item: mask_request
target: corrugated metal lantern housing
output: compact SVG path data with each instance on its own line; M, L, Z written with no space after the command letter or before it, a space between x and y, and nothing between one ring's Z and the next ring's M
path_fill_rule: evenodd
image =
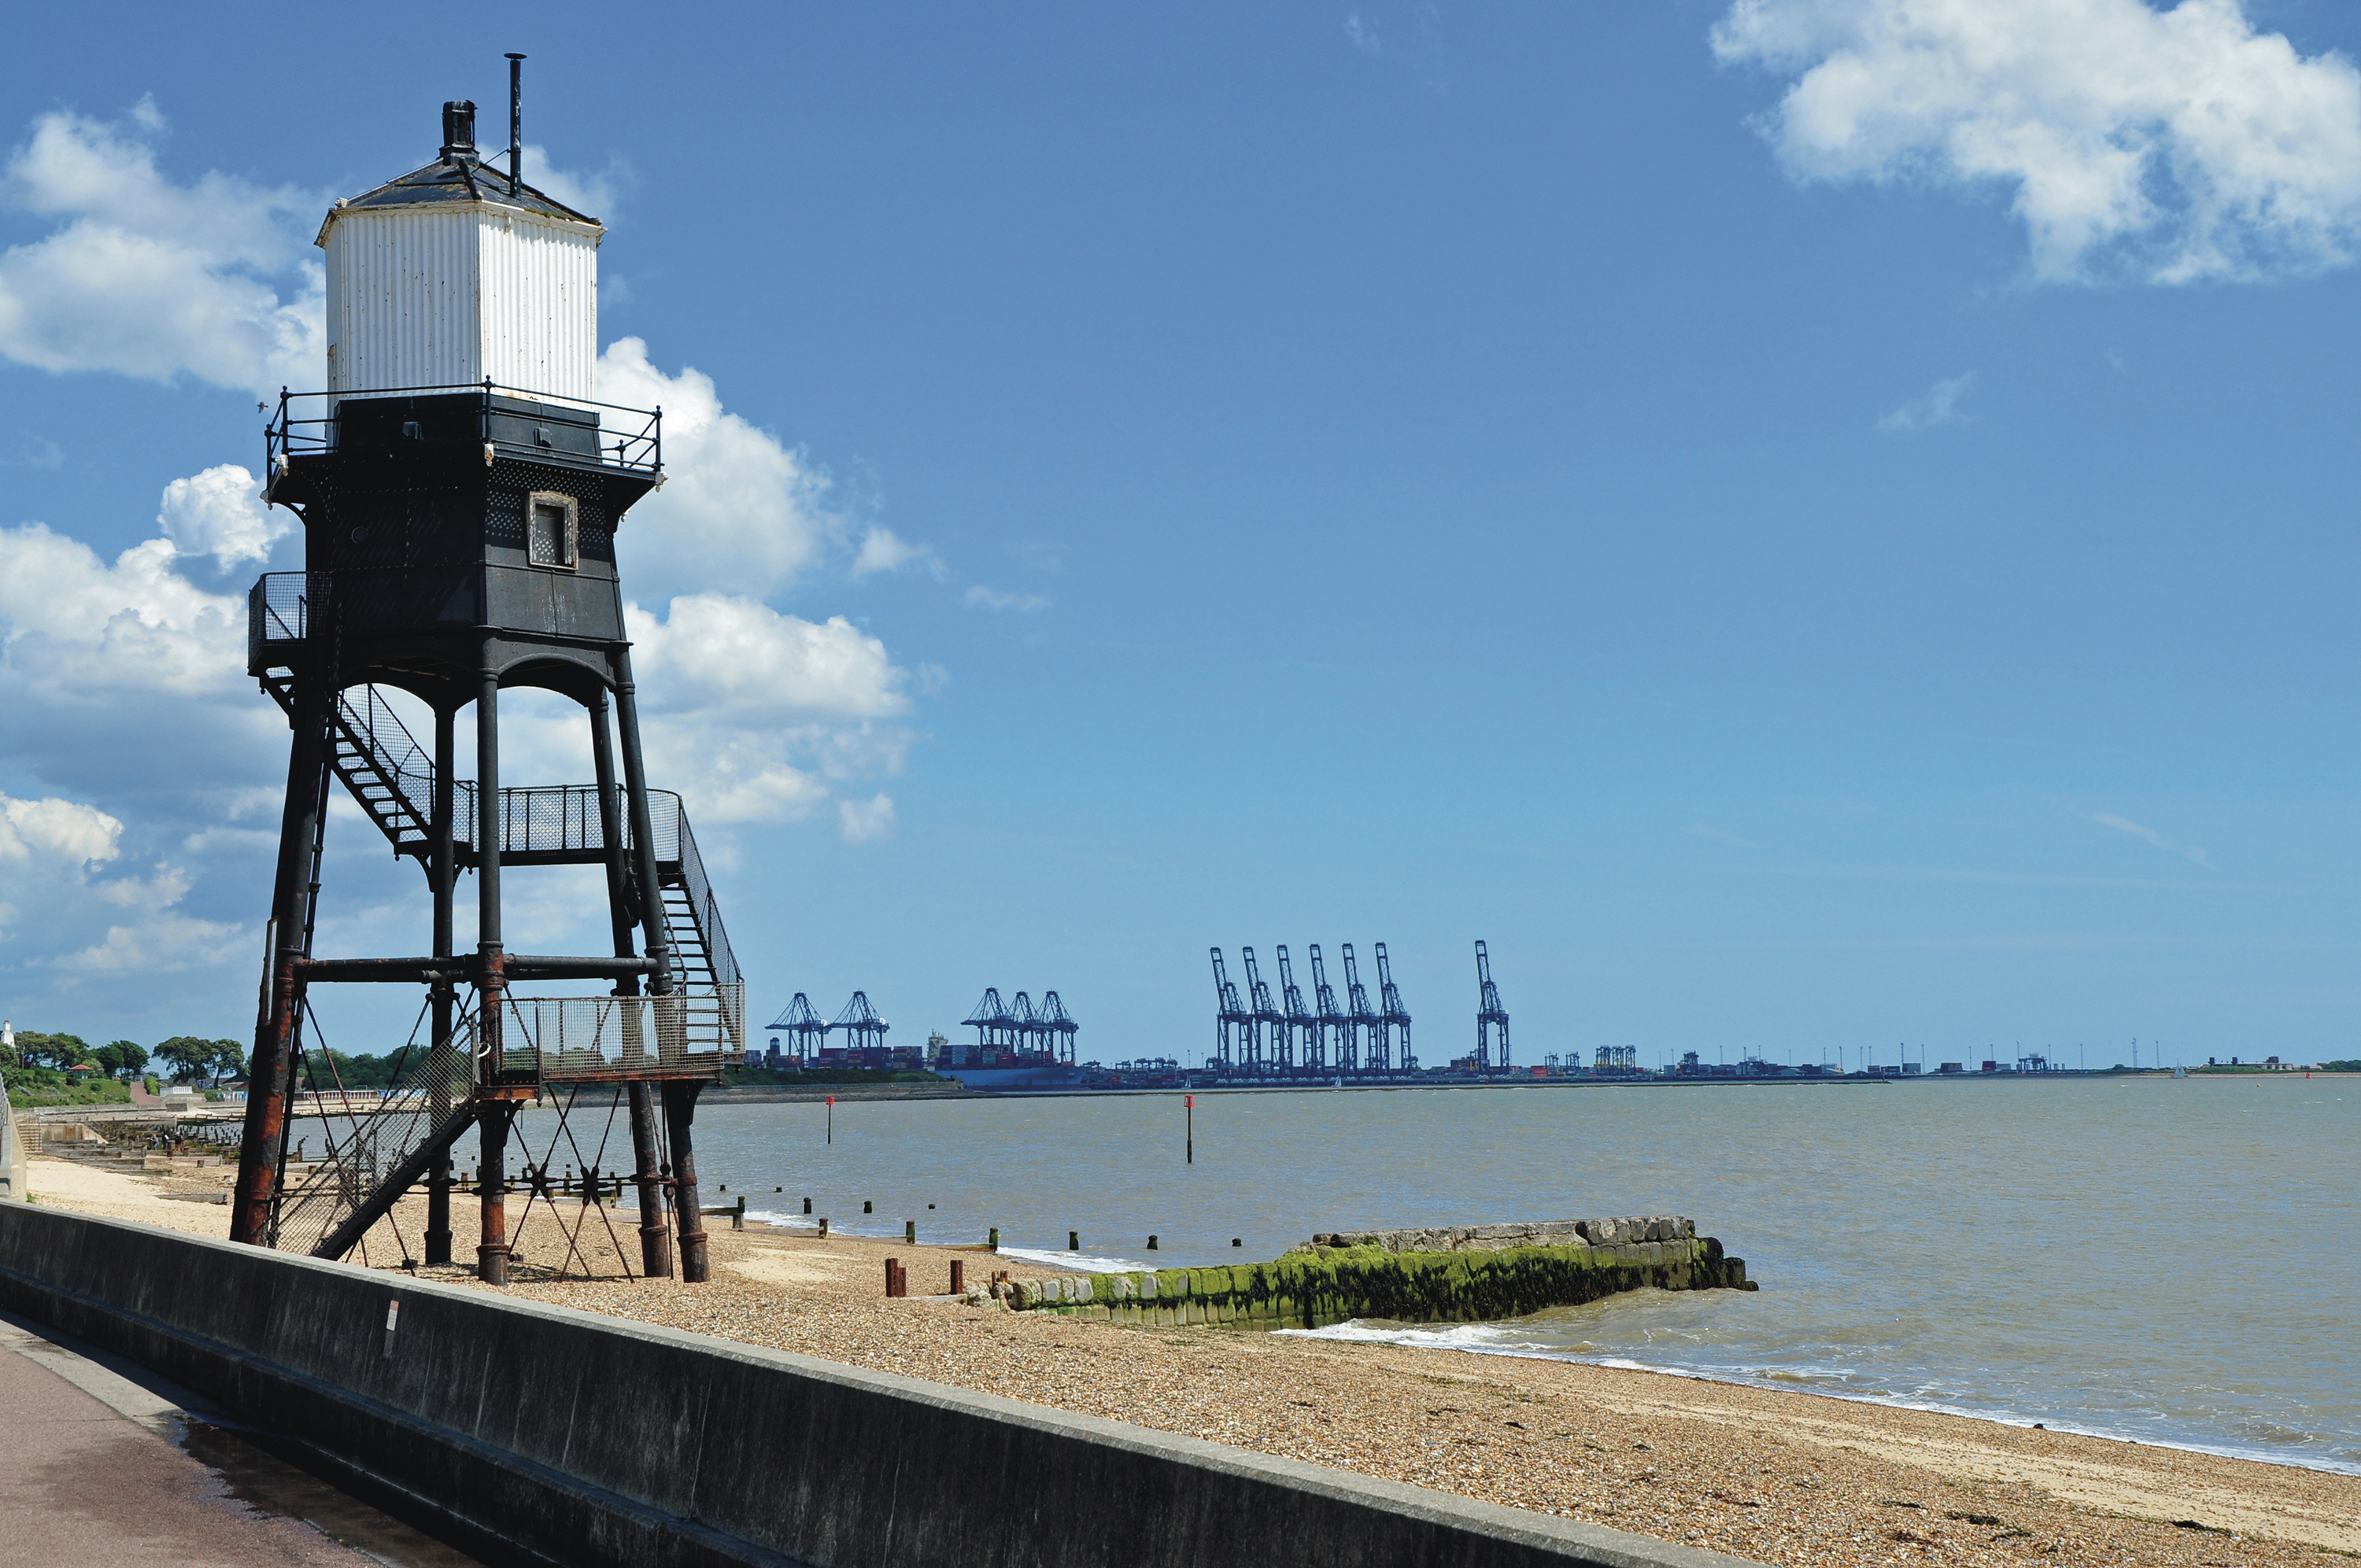
M600 223L485 166L474 143L472 103L445 104L443 150L437 161L335 205L314 241L326 252L328 389L331 394L482 385L562 399L593 399L597 352L597 252L605 231Z

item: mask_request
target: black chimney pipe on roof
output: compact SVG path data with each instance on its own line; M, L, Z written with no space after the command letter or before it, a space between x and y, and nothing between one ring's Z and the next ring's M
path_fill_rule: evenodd
M525 55L511 51L505 56L511 62L511 107L510 194L514 198L519 192L521 182L521 66Z
M446 101L443 107L443 146L439 156L445 163L463 159L473 159L477 154L474 138L474 120L476 106L471 101Z

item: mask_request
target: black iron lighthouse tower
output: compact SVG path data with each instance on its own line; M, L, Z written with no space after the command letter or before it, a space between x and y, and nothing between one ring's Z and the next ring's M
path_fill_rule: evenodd
M446 104L438 159L332 209L317 242L328 255L328 389L284 396L268 434L266 499L302 518L305 569L265 576L249 596L249 671L289 716L292 738L232 1234L235 1240L340 1255L417 1185L428 1191L423 1261L450 1261L453 1143L471 1128L479 1135L480 1275L507 1278L506 1151L517 1106L560 1087L614 1082L629 1096L644 1268L669 1274L673 1213L686 1279L706 1272L690 1132L698 1087L743 1058L742 987L679 798L648 787L614 544L631 506L663 482L661 416L596 400L596 258L603 227L520 180L513 55L509 168L485 162L474 146L472 104ZM424 986L429 1032L326 1178L289 1180L290 1104L302 1104L312 987L344 981ZM313 951L329 795L340 784L424 876L433 903L433 952L412 957L330 957ZM603 866L613 940L609 953L555 957L515 952L503 924L503 873L563 863ZM511 786L500 777L500 696L520 686L560 693L586 709L592 784ZM472 952L454 951L454 896L467 872L476 875L477 939ZM431 749L408 733L382 689L406 691L434 712ZM476 777L456 777L456 721L473 707Z

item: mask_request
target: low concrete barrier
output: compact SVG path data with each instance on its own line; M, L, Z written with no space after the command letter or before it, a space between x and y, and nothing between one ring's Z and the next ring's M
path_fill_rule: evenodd
M1711 1568L1738 1559L906 1377L42 1207L0 1205L0 1304L140 1362L249 1419L296 1438L361 1482L566 1565L909 1565L913 1568L1162 1568L1261 1558L1326 1568L1435 1563L1458 1568L1527 1568L1577 1563L1629 1568Z

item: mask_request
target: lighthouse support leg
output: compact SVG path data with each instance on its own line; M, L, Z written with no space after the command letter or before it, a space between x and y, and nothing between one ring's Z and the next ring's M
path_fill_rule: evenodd
M648 1277L670 1277L674 1272L671 1232L667 1215L653 1097L648 1081L633 1080L627 1087L642 1252L642 1273ZM617 788L606 693L602 690L590 704L594 771L598 796L613 947L618 957L634 956L633 918L629 899L623 803ZM641 1059L645 1054L644 1021L640 1010L628 1010L624 1021L627 1059ZM615 994L635 998L640 992L636 975L620 978Z
M703 1086L701 1080L665 1080L661 1089L673 1163L674 1200L680 1237L681 1277L684 1283L704 1283L709 1278L709 1266L693 1149L693 1120L697 1100Z
M455 836L455 712L439 705L435 713L435 771L431 814L432 847L433 953L435 958L452 957L454 948ZM451 1034L456 988L448 979L435 981L431 990L430 1126L442 1126L448 1111L454 1079ZM428 1213L423 1240L424 1262L433 1266L452 1262L451 1160L447 1149L434 1159L428 1175Z
M249 1071L249 1092L230 1229L231 1240L255 1245L270 1245L275 1191L280 1170L287 1104L293 1067L293 1045L303 993L298 972L313 893L313 854L324 809L324 744L333 690L318 672L305 671L297 689L280 850L274 885L268 964Z

